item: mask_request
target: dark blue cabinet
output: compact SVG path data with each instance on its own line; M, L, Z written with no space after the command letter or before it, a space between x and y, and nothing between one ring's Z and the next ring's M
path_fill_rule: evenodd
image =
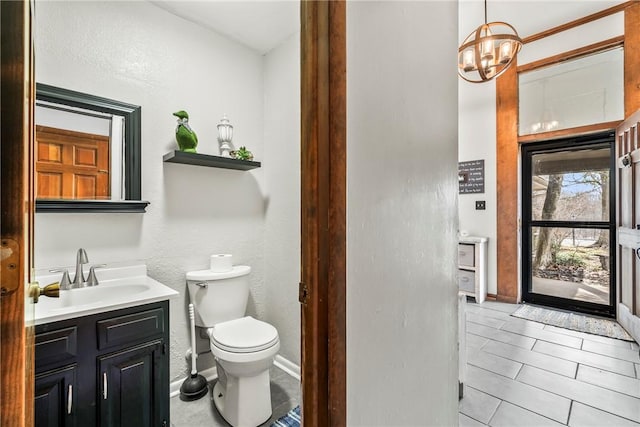
M36 326L36 367L35 426L40 427L67 426L130 426L140 427L169 425L168 343L168 301L149 304Z

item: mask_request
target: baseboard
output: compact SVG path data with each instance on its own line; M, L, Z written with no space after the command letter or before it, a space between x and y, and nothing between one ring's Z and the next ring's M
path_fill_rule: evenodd
M301 370L299 366L280 355L275 355L274 365L276 366L285 372L299 381L301 380Z
M626 305L619 303L617 309L618 314L617 319L619 324L633 337L636 342L640 342L640 317L634 316Z
M180 388L183 383L186 379L186 377L183 378L170 383L170 398L180 395ZM209 382L213 381L213 380L217 379L217 371L215 366L211 367L198 373L201 375Z

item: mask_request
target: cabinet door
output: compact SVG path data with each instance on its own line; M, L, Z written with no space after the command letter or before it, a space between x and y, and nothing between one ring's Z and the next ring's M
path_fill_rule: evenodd
M149 343L104 356L98 357L99 376L98 380L100 397L99 410L100 426L142 427L149 426L163 426L168 422L168 402L168 390L162 386L166 370L162 366L164 360L162 340Z
M76 367L74 365L40 374L35 377L35 427L46 427L63 426L67 427L76 425L76 415L74 390L76 390Z

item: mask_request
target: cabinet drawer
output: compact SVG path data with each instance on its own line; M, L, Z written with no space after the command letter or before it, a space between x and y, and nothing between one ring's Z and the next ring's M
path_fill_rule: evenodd
M459 265L464 266L475 267L475 256L474 258L475 250L475 246L471 244L458 244L458 261Z
M36 368L58 362L62 362L68 359L74 359L77 355L77 327L73 326L56 330L37 333L35 339L35 346Z
M475 273L470 271L462 270L458 270L458 275L459 289L463 291L475 293Z
M159 308L138 313L101 320L96 323L98 339L98 350L131 343L139 342L148 338L156 337L164 333L165 329L163 309Z

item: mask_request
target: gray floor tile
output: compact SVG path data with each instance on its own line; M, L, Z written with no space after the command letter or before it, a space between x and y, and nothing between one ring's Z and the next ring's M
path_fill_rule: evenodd
M502 402L493 417L490 421L489 425L493 427L533 427L556 426L560 426L565 425L539 415L535 413L511 404L507 402Z
M459 412L485 424L490 420L499 404L501 400L468 386L464 390L464 398L459 401Z
M497 319L493 317L485 316L481 313L467 313L466 321L492 327L498 329L505 324L504 320Z
M561 359L548 355L531 351L507 344L494 341L490 341L483 347L483 351L487 352L518 362L544 369L562 375L574 378L577 370L577 363L567 360Z
M535 340L531 338L505 331L495 329L490 327L469 322L467 322L467 332L482 336L486 338L518 346L523 348L530 349L534 346Z
M498 374L514 379L517 375L523 364L483 351L478 352L470 353L468 356L468 363L470 364Z
M533 347L533 351L576 362L618 373L629 376L634 376L635 374L632 363L602 355L555 344L543 341L537 341Z
M545 324L525 319L510 316L507 320L508 323L512 323L516 325L525 325L529 327L540 329L544 329L545 325Z
M567 335L559 334L555 332L530 326L526 324L517 324L508 322L501 328L503 330L519 334L540 340L575 348L581 348L583 340L581 338L573 337Z
M605 426L614 427L640 426L640 424L591 407L574 401L568 425L572 427L601 427Z
M637 351L639 351L640 350L640 346L635 342L631 342L630 345L631 349Z
M585 382L605 388L616 391L638 398L640 398L640 379L630 377L610 372L584 365L579 365L578 372L576 378L577 380Z
M478 336L473 334L467 333L466 336L466 343L467 349L479 349L483 347L489 340L486 338Z
M461 413L459 413L459 427L483 427L487 425L482 423L481 423Z
M215 380L209 383L209 394L198 400L189 402L182 401L179 397L170 398L170 407L171 423L172 427L194 427L198 426L217 427L229 427L229 424L223 419L214 406L211 393L215 384ZM298 405L300 401L300 389L299 382L294 378L275 367L272 367L270 373L271 377L272 417L261 427L270 426L272 422L284 415L291 409Z
M503 311L496 310L493 310L489 308L483 308L481 307L475 312L484 316L506 321L510 319L514 319L515 318L509 315L511 314Z
M640 364L635 364L636 376L636 377L640 379Z
M545 325L544 329L566 335L568 335L584 339L585 340L592 341L619 347L625 348L629 348L630 344L628 341L620 340L582 332L557 327L550 325Z
M473 366L468 366L467 373L467 384L472 387L498 398L529 410L562 423L566 423L568 419L570 406L570 400L540 389Z
M619 359L625 360L636 363L640 363L640 357L637 350L627 349L622 348L594 342L585 341L582 348L583 350L605 355Z
M511 314L521 306L517 304L512 304L497 302L495 301L487 300L480 306L484 309L490 309L503 312Z
M640 399L589 384L545 371L534 367L524 366L517 377L517 381L545 390L549 390L558 395L558 397L562 396L596 408L608 412L613 413L632 420L638 422L640 421Z

